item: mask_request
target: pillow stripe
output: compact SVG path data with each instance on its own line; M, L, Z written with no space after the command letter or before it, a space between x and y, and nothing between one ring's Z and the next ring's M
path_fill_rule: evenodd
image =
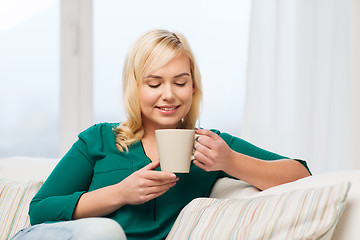
M14 202L12 210L14 211L14 215L13 220L14 218L12 225L10 227L10 232L11 234L11 230L15 229L19 224L19 222L14 220L19 218L19 216L23 210L23 205L21 205L22 200L23 202L25 191L20 190L16 196L19 201L19 205L16 205ZM15 208L16 207L18 208Z
M30 226L30 221L28 213L29 207L30 202L42 184L42 182L29 182L27 186L25 188L19 204L19 207L14 218L15 219L12 226L10 231L10 235L12 236L20 230L26 227Z
M0 239L10 239L16 233L20 230L26 227L30 226L29 216L28 215L29 203L41 186L43 182L35 181L30 181L24 184L19 183L0 178Z
M351 184L350 182L344 182L336 185L317 188L296 190L273 195L268 195L254 198L240 199L223 199L201 198L196 199L191 202L181 211L168 236L167 239L247 239L330 239L336 224L343 210L345 201Z

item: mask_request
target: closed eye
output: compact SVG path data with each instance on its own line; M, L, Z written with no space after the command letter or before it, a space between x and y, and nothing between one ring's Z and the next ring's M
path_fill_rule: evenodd
M151 88L156 88L160 86L160 82L159 84L149 84L147 85Z
M175 83L175 85L182 87L186 85L186 82L182 83Z

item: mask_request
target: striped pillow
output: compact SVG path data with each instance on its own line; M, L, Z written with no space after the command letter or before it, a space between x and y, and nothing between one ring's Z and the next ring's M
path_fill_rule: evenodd
M0 239L10 239L15 233L24 228L30 226L29 218L28 214L29 204L31 200L41 186L43 182L35 181L30 181L27 183L20 183L0 178Z
M344 182L340 184L318 188L294 190L274 195L270 195L253 198L241 199L227 199L201 198L195 199L191 202L182 210L172 228L167 238L176 240L187 239L272 239L280 240L285 239L331 239L333 231L343 210L345 200L350 187L350 182Z

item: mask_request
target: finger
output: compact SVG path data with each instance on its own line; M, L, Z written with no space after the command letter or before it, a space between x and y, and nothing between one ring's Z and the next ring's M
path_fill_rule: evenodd
M172 187L176 185L176 182L170 182L172 183L163 184L155 186L149 187L147 190L148 194L154 193L158 193L161 192L166 191Z
M203 136L207 136L215 140L219 140L219 138L221 138L219 135L209 130L205 129L196 129L196 134L198 134Z
M161 171L148 171L144 173L144 177L149 180L163 182L170 181L168 182L178 179L176 175L174 173Z
M210 166L213 165L209 158L201 152L199 151L195 151L194 155L195 159L196 160L204 165Z
M204 134L199 137L197 141L197 143L199 143L206 147L210 149L212 149L216 148L221 141L224 141L221 137L217 135L217 134L205 129L203 132Z
M145 202L149 201L162 195L168 191L170 189L167 189L161 192L153 193L146 195L146 200Z
M196 150L201 148L201 146L204 147L208 148L206 149L211 149L215 146L215 142L214 139L213 139L208 136L201 136L201 139L200 136L197 142L196 142L194 146Z
M196 153L197 152L201 153L205 156L210 156L211 152L211 147L207 145L212 145L209 143L204 142L206 143L203 142L206 140L202 140L202 143L199 142L195 144L195 151L194 156Z
M179 179L178 177L174 179L160 180L147 180L147 186L150 187L158 187L170 185L176 184L176 183Z
M149 170L153 170L160 166L160 162L158 161L154 162L152 162L141 169Z
M197 160L194 160L193 163L198 167L202 169L203 169L203 170L208 172L209 170L206 165L205 165L201 162Z
M150 188L146 189L145 198L143 201L146 202L163 194L169 190L172 187L176 185L176 183L171 183L173 184L168 184L156 187L148 187Z

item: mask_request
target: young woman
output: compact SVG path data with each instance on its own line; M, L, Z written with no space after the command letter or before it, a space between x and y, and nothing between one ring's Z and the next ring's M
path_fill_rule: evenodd
M128 114L126 121L119 123L103 123L95 125L79 134L79 139L59 163L31 202L29 214L32 226L18 233L13 239L57 239L54 237L73 239L165 239L181 209L195 197L208 197L216 179L226 176L241 179L260 189L265 189L311 175L304 161L290 159L259 148L243 140L217 130L195 129L200 136L195 146L194 160L189 174L177 174L160 171L154 130L177 128L194 129L199 115L199 107L202 96L200 73L188 42L183 35L163 30L155 30L146 33L139 38L130 50L124 63L123 82L124 98Z

